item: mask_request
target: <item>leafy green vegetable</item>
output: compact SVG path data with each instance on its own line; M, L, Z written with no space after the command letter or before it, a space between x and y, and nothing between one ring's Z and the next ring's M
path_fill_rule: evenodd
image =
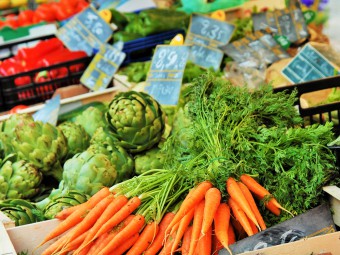
M231 39L231 42L237 40L238 40L244 37L249 33L252 33L253 29L253 22L251 17L246 17L248 18L241 18L235 19L232 23L236 26L235 31Z

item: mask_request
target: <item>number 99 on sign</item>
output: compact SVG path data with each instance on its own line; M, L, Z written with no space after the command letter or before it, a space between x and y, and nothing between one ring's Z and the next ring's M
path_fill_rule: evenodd
M170 50L163 48L165 49L159 49L159 51L157 55L156 54L155 68L158 70L172 69L176 69L175 66L178 61L178 56L177 52Z

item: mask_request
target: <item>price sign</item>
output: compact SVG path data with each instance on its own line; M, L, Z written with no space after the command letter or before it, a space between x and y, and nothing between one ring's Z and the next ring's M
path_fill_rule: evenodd
M179 97L182 80L184 71L189 55L190 50L190 46L176 46L158 45L153 56L152 62L149 73L147 79L147 87L145 88L146 92L155 98L160 104L165 105L177 105Z
M113 30L109 24L102 18L100 16L94 8L90 6L69 21L62 27L58 31L56 35L70 50L74 51L78 50L82 50L86 52L89 56L93 54L93 49L99 49L103 42L107 42L112 35Z
M100 50L95 56L85 71L81 78L80 82L90 89L95 91L102 90L107 88L114 75L124 60L126 56L126 54L116 47L107 44L103 44L100 49Z
M336 75L339 71L339 69L333 65L330 61L325 58L322 54L309 44L307 44L291 61L282 71L282 74L289 80L293 83L300 83L308 81L316 80Z
M219 69L224 53L217 47L228 43L235 29L235 26L226 22L203 16L194 14L191 19L191 23L189 28L189 32L184 43L188 45L193 45L192 48L189 59L193 62L202 67L207 68L213 67L215 70Z

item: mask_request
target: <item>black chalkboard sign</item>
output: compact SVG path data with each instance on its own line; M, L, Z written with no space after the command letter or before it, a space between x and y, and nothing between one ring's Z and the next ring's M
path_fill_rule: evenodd
M94 49L98 50L102 44L108 41L112 35L113 31L110 25L105 22L99 15L95 9L91 6L90 6L67 22L66 24L59 29L56 35L70 50L74 51L78 50L82 50L86 52L89 56L93 54Z
M321 79L326 77L330 77L335 75L339 72L338 68L333 65L319 52L318 52L312 45L308 44L302 48L299 52L286 67L282 70L282 74L289 80L294 83L300 83L315 80Z
M235 26L226 22L221 21L204 16L194 14L192 15L188 33L185 40L185 44L192 45L192 48L189 59L194 63L204 68L208 68L212 67L216 70L218 70L221 64L222 59L224 55L222 51L218 49L218 46L224 45L228 43L235 29Z
M323 204L291 219L271 227L254 235L241 240L230 246L231 251L235 254L245 253L244 252L257 250L268 247L277 245L296 241L303 238L335 232L336 228L334 224L333 218L328 204ZM224 249L219 252L219 255L230 255L227 250Z
M80 82L90 89L95 91L102 90L107 88L114 75L124 60L126 55L125 53L113 46L107 44L103 44L100 49L100 50L95 56L85 71L81 78Z
M158 45L156 49L152 59L152 63L148 74L147 81L146 80L147 85L145 89L147 93L154 97L160 104L165 105L177 105L179 97L183 74L189 55L190 50L190 46L178 46Z

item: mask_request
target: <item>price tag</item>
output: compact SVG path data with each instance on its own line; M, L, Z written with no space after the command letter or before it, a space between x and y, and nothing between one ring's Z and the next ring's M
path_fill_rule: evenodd
M15 255L17 254L10 239L4 226L2 222L0 220L0 255Z
M102 90L108 87L108 86L119 67L123 62L126 56L127 55L118 48L122 47L112 46L107 44L103 44L100 49L100 50L95 56L83 74L80 81L83 84L90 89L96 91Z
M148 74L147 81L146 80L147 85L145 89L147 93L154 97L161 105L177 105L179 97L182 81L184 70L189 56L190 50L190 46L178 46L158 45L156 49L152 59L152 63Z
M58 30L56 35L71 51L81 50L85 51L89 56L93 54L93 49L99 49L103 43L108 41L112 35L113 31L112 27L102 18L92 6L90 6L80 13L74 17Z
M228 43L235 29L234 25L208 17L194 14L191 18L191 23L189 27L189 32L185 40L185 44L192 45L191 53L190 54L189 59L196 64L204 68L208 68L212 67L216 70L218 70L221 64L224 53L217 47Z
M340 70L322 55L322 54L309 44L305 45L300 51L282 71L282 73L287 79L296 84L309 81L321 79L326 77L330 77L338 74Z

